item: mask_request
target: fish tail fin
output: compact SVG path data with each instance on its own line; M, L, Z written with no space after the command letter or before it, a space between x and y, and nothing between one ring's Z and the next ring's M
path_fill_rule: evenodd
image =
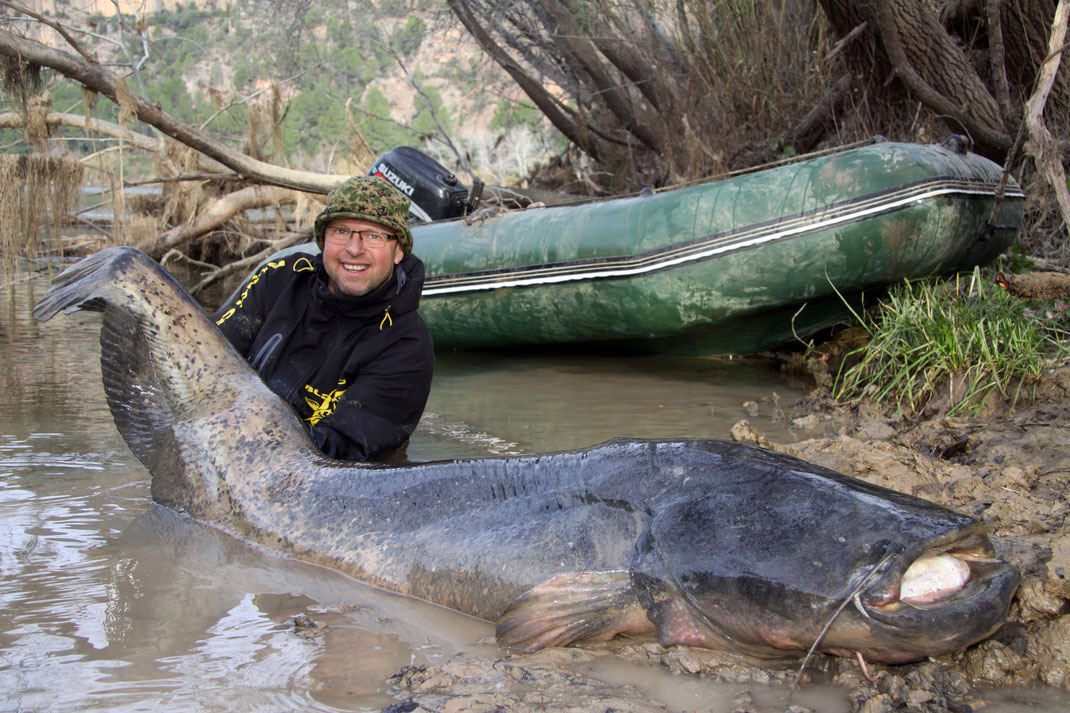
M68 314L80 310L100 312L105 310L107 302L100 293L101 285L106 283L126 252L121 247L103 250L80 261L60 274L54 279L45 296L33 307L33 317L44 323L62 311Z
M80 310L104 312L101 333L101 369L107 401L117 427L134 454L153 474L153 497L159 492L173 492L164 504L182 507L192 488L185 474L192 461L209 461L205 454L212 445L191 434L197 421L225 414L239 403L260 405L261 412L289 414L288 409L265 385L213 324L212 320L182 286L154 260L132 247L107 248L77 263L56 278L43 299L34 308L34 317L45 322L61 311L68 313Z
M607 640L618 634L654 633L654 628L633 591L630 572L622 570L558 574L524 593L513 602L500 618L496 627L496 639L506 648L530 652L546 647Z

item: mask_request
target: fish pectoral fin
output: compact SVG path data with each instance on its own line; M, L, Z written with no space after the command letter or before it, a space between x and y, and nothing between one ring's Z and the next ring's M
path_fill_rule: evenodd
M548 646L563 646L576 643L604 641L623 633L636 634L654 632L654 627L634 592L629 571L622 570L557 574L518 597L500 617L496 629L496 637L501 646L529 653Z

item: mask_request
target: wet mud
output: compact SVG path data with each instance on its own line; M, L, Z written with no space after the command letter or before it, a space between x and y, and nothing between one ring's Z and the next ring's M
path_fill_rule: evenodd
M492 711L648 711L687 710L744 712L849 710L870 713L900 711L953 712L1070 709L1070 369L1045 375L1034 396L1015 405L995 404L972 418L949 418L939 404L931 405L926 416L910 418L868 403L845 406L834 403L817 389L805 400L790 407L778 402L741 404L741 417L774 408L790 421L793 440L772 441L743 418L732 427L733 439L772 448L870 482L937 502L985 521L999 555L1019 568L1023 579L1006 623L992 637L962 652L913 664L888 666L823 655L811 658L795 686L800 660L779 663L757 662L720 653L625 639L582 649L550 649L527 655L506 654L459 658L442 665L401 669L386 684L396 703L382 710L398 713L409 711L487 712ZM715 688L724 699L681 702L600 673L609 665L654 664L684 686L689 680L729 684ZM814 690L833 691L832 697L813 697Z

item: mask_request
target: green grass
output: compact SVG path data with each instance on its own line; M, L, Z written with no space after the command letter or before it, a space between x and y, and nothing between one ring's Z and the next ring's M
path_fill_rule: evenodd
M996 284L982 279L979 269L948 280L921 280L894 286L876 308L856 318L871 335L867 344L852 354L834 382L833 395L843 403L868 397L880 403L894 404L899 413L918 414L930 406L946 411L949 416L976 415L997 394L1012 408L1023 395L1031 395L1044 368L1065 362L1070 352L1064 312L1055 316L1009 295Z

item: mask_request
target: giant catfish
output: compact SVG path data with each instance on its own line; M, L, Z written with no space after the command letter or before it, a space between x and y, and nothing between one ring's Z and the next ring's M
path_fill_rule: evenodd
M718 440L614 440L588 449L536 455L392 465L333 461L318 453L294 411L268 389L183 288L153 260L131 248L110 248L83 260L59 275L33 312L41 320L80 309L102 311L101 356L104 389L119 432L151 474L153 500L252 542L331 568L372 584L437 603L495 623L500 644L520 650L606 640L618 634L656 634L662 643L724 649L762 657L799 655L811 649L897 664L959 650L995 632L1005 617L1020 575L997 557L979 522L926 501L874 486L775 452Z

